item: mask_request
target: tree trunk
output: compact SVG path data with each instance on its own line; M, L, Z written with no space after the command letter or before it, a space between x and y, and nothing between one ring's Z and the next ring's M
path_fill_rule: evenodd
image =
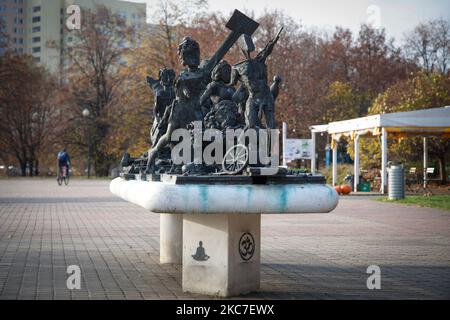
M30 177L32 177L34 172L33 160L29 160L28 162L29 168L29 173L28 173Z
M441 154L438 159L439 165L440 176L441 184L446 184L447 182L446 164L445 158L445 154Z
M98 150L95 159L95 172L96 176L108 176L109 174L109 162L106 155L102 152Z
M34 174L35 176L39 176L39 161L36 159L34 162Z
M26 163L28 162L24 161L20 161L21 175L21 176L25 177L26 175Z

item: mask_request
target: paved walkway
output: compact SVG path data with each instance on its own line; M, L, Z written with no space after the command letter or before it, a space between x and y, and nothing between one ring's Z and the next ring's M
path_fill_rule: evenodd
M18 179L14 180L0 180L0 299L156 299L205 298L181 292L181 266L159 264L159 216L110 195L107 180L72 180L68 187L58 187L56 181L43 179ZM426 299L450 299L450 212L375 202L363 197L342 198L337 209L332 214L262 216L262 258L261 291L243 298L318 299L395 299L399 298ZM81 266L82 281L80 290L68 290L66 286L66 267L73 264ZM381 290L368 290L366 286L368 265L378 265L381 269Z

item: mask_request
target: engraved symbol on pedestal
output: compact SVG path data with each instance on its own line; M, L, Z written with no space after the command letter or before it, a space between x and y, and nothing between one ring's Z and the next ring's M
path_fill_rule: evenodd
M205 249L203 246L203 242L201 241L199 241L199 247L197 247L196 252L193 256L192 254L193 259L197 261L205 261L209 259L210 257L205 253Z
M246 261L250 260L253 256L255 251L255 241L251 233L245 232L247 233L242 234L239 241L239 253L242 259Z

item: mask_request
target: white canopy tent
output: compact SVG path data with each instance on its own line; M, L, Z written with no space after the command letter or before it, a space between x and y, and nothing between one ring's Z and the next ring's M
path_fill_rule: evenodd
M343 121L332 122L327 125L310 126L313 141L315 141L315 135L319 132L326 132L331 135L332 139L333 161L333 185L337 184L337 143L341 137L348 137L355 141L354 178L354 186L356 191L359 183L360 168L359 167L359 138L368 135L377 136L381 136L381 150L382 154L381 173L381 192L384 193L387 185L387 161L388 157L387 150L388 136L396 138L403 137L420 136L424 137L424 168L427 169L427 152L426 148L427 144L426 136L450 137L450 106L445 107L425 109L414 111L375 115ZM314 149L312 169L314 173L316 168L315 159L315 149Z

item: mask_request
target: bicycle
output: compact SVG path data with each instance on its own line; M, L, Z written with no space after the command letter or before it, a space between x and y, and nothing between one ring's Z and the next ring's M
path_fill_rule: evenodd
M64 165L60 167L59 172L57 179L58 185L61 186L63 182L67 186L69 183L69 179L70 175L69 173L69 169L67 165Z

